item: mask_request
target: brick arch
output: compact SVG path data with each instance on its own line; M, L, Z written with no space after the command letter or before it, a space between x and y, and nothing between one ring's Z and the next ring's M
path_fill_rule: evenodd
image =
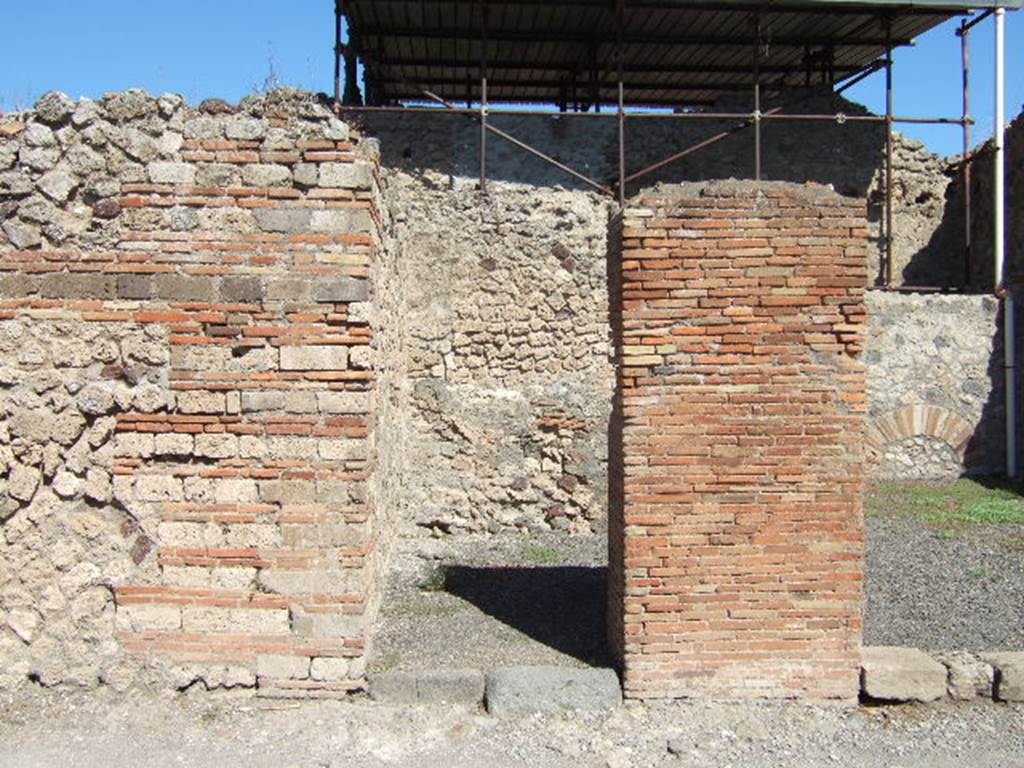
M968 442L974 431L973 426L957 414L939 406L922 404L903 407L887 413L875 420L869 425L866 435L867 446L877 457L881 457L888 445L907 439L922 435L942 440L952 447L962 461L965 456Z

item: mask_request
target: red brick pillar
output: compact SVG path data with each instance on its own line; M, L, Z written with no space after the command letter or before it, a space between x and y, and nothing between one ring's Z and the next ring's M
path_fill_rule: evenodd
M853 699L856 695L862 621L863 541L862 502L865 382L861 360L866 274L865 204L812 185L726 183L662 189L633 203L622 219L621 313L613 323L619 342L618 401L612 431L611 638L622 664L626 695L640 698L696 696Z

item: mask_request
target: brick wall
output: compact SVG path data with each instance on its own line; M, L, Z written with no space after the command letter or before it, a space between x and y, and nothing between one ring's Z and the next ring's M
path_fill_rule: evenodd
M33 493L5 494L5 516L35 517L44 496L70 517L83 505L95 510L100 528L116 526L131 562L102 580L112 593L114 610L94 606L101 615L92 654L118 656L169 673L176 687L257 687L262 694L331 696L362 686L368 631L375 615L383 534L373 503L375 351L371 318L371 273L383 242L374 142L360 141L316 103L274 105L270 99L251 101L238 110L216 103L198 111L134 92L89 108L46 103L25 121L5 124L4 140L20 143L18 169L31 185L7 208L0 243L0 321L33 331L42 323L58 321L104 338L139 332L145 344L120 342L106 365L87 360L75 370L81 381L45 407L112 421L113 442L87 466L72 464L69 449L45 437L34 447L29 437L11 439L10 471L34 473ZM38 597L31 601L39 637L58 632L60 616L49 616ZM41 351L37 367L66 374L57 339ZM108 491L86 496L88 470L113 479ZM12 651L30 674L41 663L29 645ZM53 207L42 230L32 220L32 206ZM148 376L149 397L130 395L140 376ZM49 153L38 170L28 163L40 147ZM18 381L4 380L12 402L19 402ZM57 583L59 564L53 576L43 567L34 575ZM91 663L88 649L79 649L77 663ZM77 394L84 383L92 394L87 403ZM163 365L152 376L143 363ZM82 164L92 154L104 162Z
M626 695L644 698L708 695L718 697L855 698L861 625L863 531L861 504L865 387L861 353L866 257L864 205L811 185L727 183L660 188L635 200L623 214L620 305L613 314L620 361L613 453L623 456L622 477L612 479L610 592L613 642L622 658Z

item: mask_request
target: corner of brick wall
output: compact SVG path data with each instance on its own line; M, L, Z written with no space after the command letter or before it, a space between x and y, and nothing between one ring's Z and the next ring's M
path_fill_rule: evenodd
M179 99L132 92L69 106L55 96L20 123L5 124L2 149L20 158L3 182L13 185L0 239L0 317L37 336L42 322L72 323L114 347L113 365L88 356L70 364L55 342L22 367L26 376L45 369L81 380L54 408L83 409L112 422L112 442L89 457L89 472L108 478L109 492L88 497L85 465L56 442L47 462L25 453L10 471L32 473L37 491L4 497L6 518L31 517L42 496L69 509L89 503L109 528L117 518L129 562L110 580L113 594L112 627L100 621L96 647L78 648L70 663L93 664L115 640L118 655L169 673L174 687L256 687L261 695L336 696L364 686L367 644L379 597L382 538L374 497L376 356L371 270L383 240L375 150L313 101L289 105L275 95L245 102L236 114L192 110ZM41 663L31 647L18 658L27 670ZM148 396L122 395L142 375ZM120 341L123 332L141 331L146 346ZM94 397L85 404L75 395L84 382ZM33 206L47 214L43 228L32 218ZM92 680L104 680L103 662L96 662ZM145 363L163 363L153 376ZM37 634L49 632L45 615Z
M622 604L610 610L612 647L620 653L626 696L645 699L666 697L856 699L862 619L865 371L860 358L865 321L866 233L863 202L841 198L825 188L784 184L719 183L660 188L635 200L623 214L619 296L612 313L618 344L618 429L611 430L622 469L620 492L613 494L610 541L622 540L621 549L611 548L609 593Z

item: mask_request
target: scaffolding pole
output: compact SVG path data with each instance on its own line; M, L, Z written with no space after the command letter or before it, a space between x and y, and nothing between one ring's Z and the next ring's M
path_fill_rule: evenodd
M893 161L893 116L894 108L893 85L893 51L891 43L891 20L886 16L885 23L886 51L885 70L886 108L885 123L886 127L885 148L885 263L884 283L888 288L893 285L893 192L894 184Z
M997 295L1003 298L1005 430L1006 447L1005 466L1007 478L1015 478L1017 473L1016 391L1015 386L1016 349L1015 328L1015 302L1005 258L1006 228L1005 203L1005 12L1002 8L995 10L995 39L994 168L994 280Z

